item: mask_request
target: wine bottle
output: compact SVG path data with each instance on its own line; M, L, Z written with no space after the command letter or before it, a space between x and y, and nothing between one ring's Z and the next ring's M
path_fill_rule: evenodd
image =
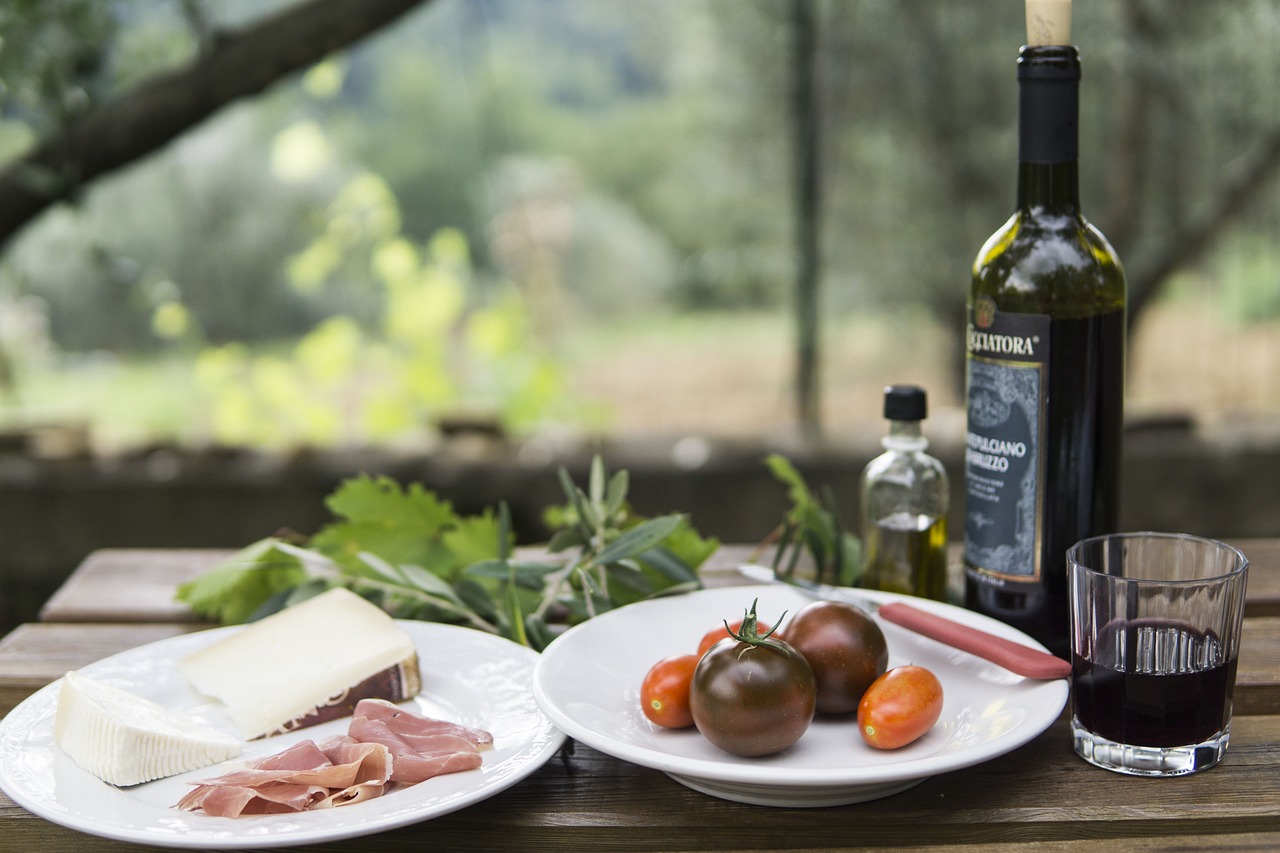
M1068 650L1065 552L1076 540L1115 529L1117 522L1126 328L1126 286L1120 261L1104 236L1081 215L1078 185L1077 129L1080 58L1069 37L1031 7L1042 5L1028 0L1028 43L1019 53L1019 153L1016 212L987 241L975 259L968 301L964 553L966 606L1014 625L1064 657Z

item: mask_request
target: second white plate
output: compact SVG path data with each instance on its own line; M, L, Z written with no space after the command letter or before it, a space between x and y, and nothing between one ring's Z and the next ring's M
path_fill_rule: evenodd
M759 618L774 624L786 610L793 614L811 600L798 591L781 585L713 589L631 605L599 616L568 631L545 650L534 671L533 693L542 709L571 737L610 755L662 771L691 788L728 800L776 806L826 806L871 800L904 790L931 776L971 766L1012 751L1043 732L1059 717L1068 696L1068 681L1034 681L880 620L890 651L890 667L911 662L932 669L944 686L944 706L939 723L921 739L899 750L878 751L863 743L853 718L818 718L798 743L781 753L761 758L741 758L717 749L694 729L665 730L647 721L640 709L639 688L647 668L667 655L693 652L704 632L725 620L738 619L756 598ZM857 591L879 602L902 600L1000 636L1040 649L1035 641L1005 624L957 607L893 594Z

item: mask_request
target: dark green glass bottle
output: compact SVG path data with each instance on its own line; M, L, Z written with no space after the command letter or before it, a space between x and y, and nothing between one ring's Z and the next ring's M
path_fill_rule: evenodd
M968 302L966 399L965 524L966 606L1004 621L1035 637L1057 654L1068 654L1065 552L1078 539L1113 530L1117 522L1126 332L1126 288L1122 269L1114 250L1081 213L1078 186L1077 136L1080 60L1073 45L1025 46L1019 55L1019 163L1016 213L985 243L975 262Z

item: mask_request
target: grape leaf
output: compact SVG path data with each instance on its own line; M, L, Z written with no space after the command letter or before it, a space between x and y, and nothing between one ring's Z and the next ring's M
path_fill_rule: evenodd
M278 548L275 539L269 538L253 543L197 577L179 586L176 599L186 603L198 614L212 618L224 624L237 624L249 620L269 599L306 581L308 574L300 559Z
M487 508L482 514L457 518L452 527L441 534L442 541L451 554L456 567L463 567L479 562L499 557L499 538L502 532L500 522L492 509ZM508 532L506 538L507 550L514 546L516 537Z
M328 508L342 519L326 526L311 539L310 546L350 566L361 551L373 552L391 564L410 563L426 567L439 573L449 573L453 568L451 551L440 543L441 531L458 522L451 503L442 500L418 483L411 483L406 490L388 476L373 478L362 476L344 481L326 501Z

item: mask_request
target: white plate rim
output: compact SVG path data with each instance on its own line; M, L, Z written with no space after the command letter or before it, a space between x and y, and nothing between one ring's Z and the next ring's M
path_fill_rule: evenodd
M629 742L589 726L560 700L551 671L566 651L607 626L611 614L646 615L656 624L662 624L661 613L680 597L734 598L737 604L757 597L783 603L793 612L813 598L784 584L709 588L676 597L639 602L598 616L571 629L548 646L535 668L533 683L534 699L567 735L606 754L676 776L744 786L760 785L762 790L777 791L791 789L802 798L806 789L859 788L923 778L970 767L1012 751L1038 736L1059 718L1069 695L1068 680L1035 681L1008 674L1023 684L1029 696L1026 719L1018 728L981 749L963 750L944 756L930 755L915 757L905 751L903 760L888 764L825 769L788 767L783 753L757 765L725 755L723 760L699 759ZM893 593L856 589L851 593L881 604L899 600L1040 650L1044 647L1020 631L994 619L956 606ZM947 649L964 666L1000 669L963 652ZM899 630L921 644L940 644L878 620L887 630ZM892 646L890 666L895 664Z
M432 789L432 780L339 810L241 818L220 818L156 807L156 820L172 822L175 813L201 829L196 833L148 832L99 820L29 787L29 772L16 772L12 758L22 752L29 736L52 736L42 727L51 726L62 678L38 690L0 719L0 787L14 802L38 816L71 829L104 838L170 848L227 849L284 847L352 838L393 829L454 812L503 792L541 768L562 746L566 737L534 702L529 684L539 653L501 637L465 627L409 620L396 620L414 640L426 681L434 666L449 672L456 666L441 650L463 651L468 662L498 666L504 700L516 703L506 712L517 715L513 721L529 730L509 753L498 743L493 754L486 753L481 775L463 781L465 789L443 796ZM173 660L245 627L229 626L170 637L118 653L78 669L89 676L121 666ZM74 765L63 755L64 771L82 775L77 784L100 784L108 797L129 797L130 789L114 789ZM345 719L293 733L288 742L329 733L328 728L345 726ZM333 826L308 826L307 817L343 811L348 816ZM217 766L191 772L204 778L217 772ZM443 778L453 783L469 774L452 774ZM278 738L282 750L287 736ZM481 719L469 722L483 727ZM268 823L280 819L278 827Z

